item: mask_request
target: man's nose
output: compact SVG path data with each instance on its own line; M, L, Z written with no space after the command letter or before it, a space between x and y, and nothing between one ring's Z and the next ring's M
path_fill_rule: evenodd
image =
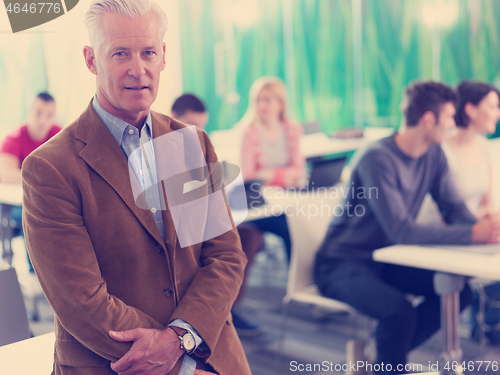
M140 77L145 74L145 69L144 62L139 55L134 55L131 60L131 65L129 69L129 75L136 77Z

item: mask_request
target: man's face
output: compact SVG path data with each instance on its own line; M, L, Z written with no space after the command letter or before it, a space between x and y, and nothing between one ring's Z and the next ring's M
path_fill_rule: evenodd
M431 143L435 143L439 144L446 140L449 136L450 130L456 127L454 116L456 111L455 106L451 103L444 103L441 107L437 121L434 121L435 125L429 127L428 137Z
M204 129L208 121L209 116L207 112L197 112L189 110L184 113L184 115L177 118L180 121L186 124L193 125L201 129Z
M39 98L36 98L31 109L30 110L28 116L28 131L29 135L32 139L36 141L40 141L45 140L54 122L55 116L56 106L54 101L47 102Z
M97 95L99 102L104 109L124 121L131 122L138 118L146 116L157 95L159 83L160 73L165 68L165 45L159 38L159 22L157 16L153 13L143 17L133 19L112 13L105 13L100 20L103 36L103 41L96 52L86 46L84 52L88 68L92 72L97 75Z

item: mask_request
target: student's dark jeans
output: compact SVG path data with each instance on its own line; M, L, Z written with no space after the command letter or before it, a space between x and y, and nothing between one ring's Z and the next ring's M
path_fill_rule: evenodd
M362 313L379 320L375 335L377 350L377 364L385 364L384 371L388 364L392 364L392 372L382 371L378 374L393 374L404 373L404 366L407 362L407 354L435 333L440 328L440 298L435 292L433 286L433 271L372 262L323 259L318 256L315 267L315 277L319 288L323 295L347 303ZM472 292L467 284L460 296L460 304L461 310L469 304L472 298ZM425 297L424 301L415 308L405 297L406 293Z
M250 222L257 228L263 232L269 232L274 234L282 238L284 242L285 248L286 253L288 261L290 261L291 251L291 241L289 233L286 219L285 215L280 215L278 216L272 216L253 221Z
M24 234L22 224L22 207L20 206L15 206L11 208L11 219L15 221L18 224L19 228L19 235L23 237L23 241L24 239ZM34 270L28 254L27 256L28 264L30 273L34 273Z

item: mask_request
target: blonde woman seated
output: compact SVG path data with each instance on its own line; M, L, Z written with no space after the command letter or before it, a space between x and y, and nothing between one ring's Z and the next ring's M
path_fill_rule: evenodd
M243 177L245 181L257 179L263 180L266 185L284 187L300 187L304 185L305 179L305 161L300 152L300 138L303 132L301 126L288 118L287 109L286 89L282 80L276 77L262 77L255 81L250 90L248 108L243 118L234 128L242 132L241 157L241 168ZM288 259L290 258L291 244L285 216L272 216L240 225L239 229L242 240L243 249L247 256L248 260L245 277L255 255L262 247L261 237L263 232L270 232L277 235L283 239ZM233 305L233 321L240 335L251 335L261 333L256 324L248 322L238 314ZM235 304L236 306L240 300L245 288L246 276Z
M293 122L287 116L286 90L282 81L276 77L262 77L252 84L249 96L249 106L245 115L236 127L244 130L241 151L241 167L244 180L263 179L267 185L286 187L299 187L304 185L305 160L300 152L300 138L303 133L301 125Z

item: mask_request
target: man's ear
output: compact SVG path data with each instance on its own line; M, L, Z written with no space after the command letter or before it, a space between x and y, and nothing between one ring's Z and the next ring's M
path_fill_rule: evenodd
M161 70L163 71L166 65L166 44L164 41L162 44L162 50L163 54L162 61L162 68Z
M430 130L431 129L436 125L437 121L435 114L431 111L427 111L422 115L420 123L421 122L424 126L425 128Z
M96 75L97 75L97 70L96 65L95 56L93 48L89 46L85 46L83 50L84 57L86 65L90 72L91 72Z

